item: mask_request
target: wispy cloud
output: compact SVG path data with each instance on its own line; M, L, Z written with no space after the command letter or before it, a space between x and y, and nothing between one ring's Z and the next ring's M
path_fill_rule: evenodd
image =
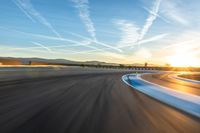
M70 33L73 35L83 39L89 43L87 44L95 43L93 44L98 44L108 48L109 49L116 50L114 51L122 52L122 50L118 48L107 44L99 41L97 40L92 40L86 37L75 33ZM105 49L103 47L101 51Z
M154 3L154 4L150 12L149 11L149 15L148 18L147 18L145 23L138 38L138 42L142 40L151 27L154 21L156 20L160 5L161 1L162 0L156 0Z
M87 0L71 0L75 3L75 7L79 10L79 15L82 21L86 27L88 32L89 32L93 40L96 40L96 36L95 29L94 25L90 17L89 5L89 1Z
M66 38L62 38L51 36L44 35L40 34L29 33L12 29L11 29L4 27L0 27L0 28L4 30L8 30L14 32L26 35L40 38L49 40L53 40L65 42L69 42L68 43L64 45L52 46L48 46L48 48L52 48L63 47L75 47L80 46L87 47L93 50L79 51L76 52L74 51L67 54L81 54L97 52L99 51L104 52L108 51L114 48L115 47L98 48L95 47L91 45L88 45L95 42L89 38L86 37L75 33L69 32L69 34L73 35L82 39L84 40L80 41L77 41ZM163 33L165 34L156 35L149 38L145 39L140 42L140 44L144 44L149 42L156 41L160 39L162 39L168 35L169 34ZM116 50L121 52L121 48L130 47L134 45L136 45L136 41L135 44L131 43L128 43L125 45L116 46L115 49ZM30 49L40 49L42 48L38 45L40 47L28 47L29 50ZM15 48L12 50L21 50L25 49L26 50L27 48ZM53 52L55 52L54 50Z
M195 42L197 40L185 40L177 43L173 43L169 45L162 48L163 49L170 49L168 48L172 49L170 48L180 47L184 45L187 45Z
M160 40L164 38L169 35L168 33L164 33L162 34L156 35L152 37L145 39L144 39L139 42L141 44L155 41Z
M139 36L139 27L133 23L129 21L125 20L114 20L114 24L116 24L121 31L121 38L118 44L118 46L121 46L129 44L134 44L137 40Z
M143 62L150 61L148 60L152 57L152 53L147 49L145 48L141 48L139 49L135 52L132 54L126 54L116 53L106 52L102 53L100 52L96 53L97 56L101 56L98 58L103 58L103 59L108 61L111 62L115 62L128 64L135 63L137 61Z
M167 33L163 33L165 34L156 35L146 39L144 39L138 42L132 43L130 43L126 45L122 45L117 47L118 48L122 48L129 47L139 44L137 43L142 44L149 43L155 41L160 40L166 37L167 36L169 35Z
M135 58L142 59L148 59L152 57L152 53L147 49L145 48L141 48L137 50L134 54Z
M90 17L89 5L89 1L87 0L70 0L75 3L75 7L78 8L79 12L79 15L82 21L85 25L87 29L88 33L89 32L92 39L93 40L89 39L86 40L92 40L90 41L92 42L108 48L115 50L119 52L121 52L123 51L119 49L105 43L101 42L97 40L95 30L96 32L94 25L94 24Z
M49 52L51 53L52 51L49 47L45 46L40 43L36 42L31 42L35 45L40 46L40 47L45 49Z
M160 18L162 20L167 23L170 23L168 20L157 13L154 12L146 7L142 7L150 14L153 14Z
M141 44L147 43L159 40L164 38L169 35L167 34L169 33L158 34L160 35L155 35L151 37L146 39L138 40L139 36L140 36L139 33L140 28L136 25L133 22L121 19L119 20L114 20L114 24L116 24L121 31L121 38L119 42L118 41L118 46L115 48L120 48L131 47L138 44L138 43Z
M32 18L32 16L27 13L24 9L23 7L22 9L22 7L19 3L14 0L13 1L20 10L33 22L37 22Z
M69 47L71 47L76 46L74 47L79 46L81 46L89 48L100 51L104 51L100 49L93 46L89 46L88 43L88 41L86 40L80 41L76 41L71 39L65 38L61 37L63 38L58 37L45 35L41 34L29 33L17 30L11 29L4 27L0 27L0 28L4 30L8 30L14 32L26 35L40 38L49 40L53 40L67 42L69 43L65 45Z
M175 49L184 50L181 48L185 47L189 48L198 46L199 48L200 46L199 42L200 40L199 38L200 34L199 32L189 31L185 31L181 33L180 32L177 36L169 38L169 41L163 44L165 44L165 48L164 46L163 49Z
M47 47L40 43L36 42L32 42L32 44L36 45L32 47L11 47L7 45L9 44L5 45L5 47L2 48L2 47L0 47L0 49L3 48L1 49L7 49L4 51L8 52L7 51L11 52L10 51L14 52L12 51L23 51L43 53L59 54L77 54L80 52L78 51L74 51L67 49L63 49L67 46L65 45L49 46ZM52 50L52 49L56 49L57 50ZM83 52L82 50L81 52Z
M41 34L29 33L17 30L11 29L4 27L0 27L0 29L7 30L18 33L26 35L40 38L49 40L53 40L65 42L69 42L64 46L70 47L74 47L81 46L86 47L94 50L88 50L91 51L99 51L106 52L104 51L112 49L115 50L119 52L121 52L121 50L117 48L110 46L106 44L100 43L102 42L92 40L86 37L75 33L71 33L71 32L69 33L75 36L79 36L77 37L84 39L80 41L71 40L73 39L64 38L62 37L63 38L58 37L45 35ZM106 46L107 48L108 49L103 48L99 48L89 45L89 44L93 43L91 42ZM87 53L87 51L86 51L82 53Z
M17 6L31 21L36 21L42 24L52 31L56 36L61 38L61 36L48 21L35 9L31 3L31 1L29 0L13 0L14 2Z
M151 10L149 10L146 8L145 8L149 13L149 15L142 29L141 29L136 25L132 22L125 20L115 20L114 23L118 25L120 30L122 31L122 34L121 39L119 43L119 47L126 47L131 45L133 47L135 45L148 42L155 41L160 39L168 35L166 34L162 34L158 36L156 36L152 38L149 39L151 40L143 40L144 37L151 27L153 23L156 19L157 17L161 17L158 14L161 2L161 0L156 0ZM139 31L140 29L140 33Z
M40 46L36 45L37 46L30 47L22 47L12 48L12 50L20 50L24 49L25 51L27 48L30 49L45 49ZM47 47L51 49L52 48L65 48L67 46L65 45L59 45L57 46L51 46Z
M159 40L164 38L169 34L162 34L160 35L156 35L152 37L142 40L140 43L141 44L149 43L150 42ZM91 50L80 52L78 53L91 53L101 51L107 52L105 51L110 49L112 48L103 48L99 50ZM131 43L124 45L117 46L116 48L121 49L121 48L130 47L137 44L135 41L135 44ZM116 53L115 55L120 55ZM111 53L110 51L109 53Z
M173 22L184 25L188 25L189 23L187 19L186 18L186 17L183 12L186 10L181 10L180 6L181 2L180 0L176 1L172 0L163 0L162 4L161 5L161 13L164 17Z

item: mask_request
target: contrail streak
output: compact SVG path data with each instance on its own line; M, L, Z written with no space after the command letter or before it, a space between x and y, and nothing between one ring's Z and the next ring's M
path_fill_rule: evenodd
M22 8L20 4L19 4L14 0L13 1L20 10L28 17L31 21L36 22L26 11Z
M45 26L53 32L57 37L61 38L61 36L48 21L34 8L30 1L31 0L13 0L13 1L22 12L32 21L38 20L37 21Z
M75 33L71 33L71 34L86 40L90 41L92 43L93 42L97 44L101 45L110 49L112 49L119 52L122 52L122 50L116 47L111 46L107 44L100 42L96 40L97 41L93 40L92 40L88 38L81 35Z
M154 21L156 20L160 5L161 1L162 0L156 0L152 9L147 19L146 20L145 24L144 25L138 38L138 42L142 40L151 27Z
M168 20L161 16L157 13L152 12L152 11L145 7L142 7L150 14L151 14L155 15L163 20L164 22L169 23L170 23Z
M31 42L35 45L40 46L40 47L46 49L48 52L52 52L53 51L49 48L45 46L40 43L36 42Z
M148 38L139 42L141 44L142 44L154 41L160 39L161 39L167 36L169 34L166 33L164 34L163 34L151 37L152 38ZM115 47L119 49L122 48L129 47L133 45L132 43L129 44L121 46L120 46ZM99 51L100 50L92 50L88 51L78 52L79 53L87 53ZM110 48L105 48L101 49L101 51L104 50L104 51L107 50L112 49Z
M90 17L90 11L88 10L89 8L89 1L87 0L72 0L76 5L76 7L79 11L79 15L81 19L85 26L86 26L87 30L90 34L94 41L95 39L96 41L96 35L94 25Z

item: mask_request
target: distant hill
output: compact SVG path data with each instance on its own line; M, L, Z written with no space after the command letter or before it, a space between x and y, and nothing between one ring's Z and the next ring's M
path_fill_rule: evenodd
M87 61L82 63L87 64L96 65L100 64L101 65L106 65L119 66L119 64L115 63L110 63L97 61Z
M36 64L39 63L48 64L72 64L83 65L81 64L90 65L101 65L108 66L106 65L111 66L119 66L120 64L115 63L111 63L96 61L88 61L82 62L78 61L74 61L63 59L52 59L36 58L25 58L9 57L0 57L0 64L13 65L28 64L30 62L36 62L32 64ZM132 64L124 64L122 65L129 66L144 66L144 64L140 63L134 63ZM148 64L148 66L157 66L153 64L152 64Z
M5 62L5 60L10 63L10 62L15 61L15 62L18 61L22 62L22 64L26 64L26 62L40 62L54 64L79 64L94 65L108 65L117 66L120 64L114 63L110 63L95 61L90 61L82 62L74 61L63 59L52 59L36 58L23 58L7 57L0 57L0 63L1 61Z

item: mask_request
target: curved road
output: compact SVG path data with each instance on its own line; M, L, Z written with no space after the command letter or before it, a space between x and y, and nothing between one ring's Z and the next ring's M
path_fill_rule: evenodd
M200 133L200 119L193 117L155 100L127 86L121 79L122 75L126 74L125 72L99 73L92 72L94 73L89 73L73 75L52 76L39 78L34 78L0 82L0 133L136 133L150 133L161 132L180 133L184 132L189 133Z
M184 81L179 79L173 78L174 73L166 73L162 74L159 73L155 74L146 74L141 77L146 80L163 86L174 89L180 91L189 93L200 96L200 86L199 84L191 83L193 82Z

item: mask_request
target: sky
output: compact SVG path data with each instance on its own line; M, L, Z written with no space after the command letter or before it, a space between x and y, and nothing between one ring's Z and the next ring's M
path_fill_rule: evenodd
M174 65L195 66L200 66L200 14L200 0L113 0L1 0L0 3L0 56L5 57L35 57L53 59L59 58L78 61L91 61L95 60L107 62L127 64L140 63L148 62L152 64L163 65L167 63Z

